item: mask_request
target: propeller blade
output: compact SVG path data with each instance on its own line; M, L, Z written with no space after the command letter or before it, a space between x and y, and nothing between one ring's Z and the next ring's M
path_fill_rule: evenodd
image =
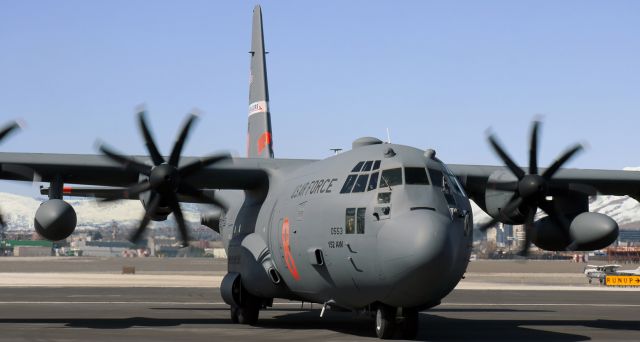
M13 131L21 127L19 125L17 122L12 122L6 127L1 130L0 131L0 141L1 141L8 135Z
M538 137L539 127L541 123L536 120L533 124L531 135L530 147L529 162L529 174L538 174L537 152L538 146Z
M582 150L583 148L582 144L578 144L573 147L567 151L552 164L549 168L545 170L542 176L545 180L551 179L556 172L570 159L578 152Z
M534 220L537 209L537 207L532 207L527 214L527 218L525 224L525 240L521 250L518 254L521 256L526 257L528 256L529 248L531 244L531 235L534 228Z
M594 187L590 185L578 183L570 183L558 184L550 183L548 189L549 187L549 195L575 195L598 196L598 190Z
M171 208L177 222L182 241L182 247L187 247L188 245L189 238L186 223L184 219L182 211L178 201L175 195L174 195L169 198L168 203L169 207Z
M231 159L230 154L226 153L221 154L212 155L198 160L184 166L179 169L179 173L182 178L187 177L192 174L208 166L216 163L223 160Z
M151 189L151 185L149 181L145 179L145 181L135 184L119 191L115 191L107 195L103 198L99 200L100 203L104 203L116 201L126 199L133 199L140 194Z
M139 125L143 135L145 143L155 166L159 165L165 162L164 158L161 155L151 135L150 131L146 122L146 112L142 109L138 114L138 119Z
M497 140L492 133L488 138L489 141L494 150L502 160L505 164L520 181L525 175L524 171L518 167L505 151L500 145Z
M130 242L136 243L140 238L151 220L152 215L157 209L160 203L161 197L159 194L152 193L150 201L142 220L138 228L134 234L130 238Z
M151 166L141 163L129 157L124 156L112 150L103 144L99 145L99 150L108 157L114 161L120 164L124 167L130 170L149 176L151 172Z
M540 209L541 209L554 221L560 226L564 234L567 241L572 241L570 233L570 226L562 214L557 211L553 204L545 201L542 201L539 205Z
M209 203L221 208L225 213L228 209L226 204L213 197L209 196L201 190L194 187L188 184L184 183L179 186L178 193L192 197L204 203Z
M515 194L510 201L505 206L500 212L500 216L505 217L509 215L513 211L517 209L523 203L523 199ZM486 223L479 228L481 231L485 231L496 223L501 220L497 218L493 218L492 220Z
M175 143L169 159L169 164L177 167L182 149L188 135L191 126L197 117L195 114L190 114L190 115L184 125L178 138Z
M1 213L0 214L0 229L2 229L6 226L5 222Z

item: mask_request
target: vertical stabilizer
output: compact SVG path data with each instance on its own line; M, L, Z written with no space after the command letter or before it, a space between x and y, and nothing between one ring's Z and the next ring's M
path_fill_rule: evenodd
M249 106L248 135L248 157L265 158L273 158L272 134L269 107L269 100L265 59L265 52L262 19L262 15L260 6L255 6L253 13L252 40L251 50Z

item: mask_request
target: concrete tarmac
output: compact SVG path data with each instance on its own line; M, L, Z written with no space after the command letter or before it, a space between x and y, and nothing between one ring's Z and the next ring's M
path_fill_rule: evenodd
M231 324L229 312L215 287L166 286L155 283L143 287L105 286L55 286L45 285L36 287L0 286L0 340L31 341L133 341L257 341L300 341L348 341L375 340L372 318L347 313L328 311L323 318L319 318L320 306L286 301L276 301L273 308L261 312L259 324L254 327ZM530 264L483 262L471 265L468 279L476 277L506 282L499 287L466 289L461 286L445 298L442 305L421 313L419 340L430 341L453 340L526 340L569 341L598 340L639 340L640 333L640 292L606 290L604 286L587 286L584 278L575 277L579 284L567 284L563 290L554 290L553 286L540 285L536 291L524 290L511 280L514 273L521 281L542 280L552 283L536 270L545 268L545 264ZM203 276L205 272L216 276L225 271L222 262L213 268L210 261L172 260L163 268L163 260L136 260L141 273L155 276L179 274ZM11 267L2 259L0 263L0 273L25 273L25 267L36 273L74 273L79 269L47 261L14 261ZM72 261L83 266L82 272L101 271L96 265L107 268L115 277L122 264L130 264L132 259ZM565 263L553 263L546 266L553 272L549 278L554 279L560 274L570 277L585 265Z

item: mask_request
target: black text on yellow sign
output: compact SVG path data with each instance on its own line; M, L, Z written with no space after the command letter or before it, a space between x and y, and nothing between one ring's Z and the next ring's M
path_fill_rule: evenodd
M640 276L615 276L609 275L607 276L606 277L606 285L609 286L640 286Z

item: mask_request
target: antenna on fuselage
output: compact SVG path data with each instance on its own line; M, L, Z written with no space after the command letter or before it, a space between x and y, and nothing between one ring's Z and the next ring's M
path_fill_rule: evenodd
M387 143L391 144L390 131L388 127L386 128L387 136Z
M334 152L334 155L337 155L344 149L340 148L331 148L330 151Z

